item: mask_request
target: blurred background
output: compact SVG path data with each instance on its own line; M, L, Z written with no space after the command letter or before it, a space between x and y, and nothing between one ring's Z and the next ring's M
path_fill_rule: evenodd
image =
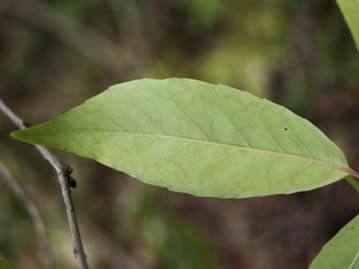
M139 78L188 77L227 85L248 91L281 104L313 122L342 148L353 168L359 170L359 55L335 1L329 0L305 1L283 0L262 1L242 0L86 0L0 0L0 97L19 115L32 124L49 119L81 103L86 99L101 92L113 84ZM306 268L325 242L359 212L359 195L344 181L313 191L287 196L283 195L238 200L204 199L145 185L125 175L91 161L63 152L55 151L59 158L73 166L78 185L73 194L82 233L91 268L163 269L260 268ZM0 162L8 167L39 209L45 221L59 268L76 268L72 253L71 240L60 190L53 170L32 146L13 141L7 135L16 128L0 112ZM0 180L0 253L18 268L45 268L46 260L28 214L6 185Z

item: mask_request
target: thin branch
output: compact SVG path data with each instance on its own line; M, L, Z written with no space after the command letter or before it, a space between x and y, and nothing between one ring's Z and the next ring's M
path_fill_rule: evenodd
M21 201L31 217L33 223L38 236L41 247L46 254L47 260L47 268L51 269L55 269L56 267L55 259L53 250L50 244L46 231L45 227L44 222L41 217L39 211L32 201L28 198L23 190L7 168L0 162L0 178L2 178L19 201Z
M57 157L51 153L48 149L44 147L39 145L34 145L41 154L52 166L56 171L59 183L60 184L68 218L70 229L72 237L73 246L73 250L75 258L78 262L79 268L84 269L88 269L88 266L84 249L74 208L69 184L68 179L70 177L70 173L68 167L61 164ZM0 109L18 128L22 129L26 128L24 121L20 118L0 99Z
M349 174L353 177L357 179L359 179L359 172L356 171L352 169L348 169L348 174Z

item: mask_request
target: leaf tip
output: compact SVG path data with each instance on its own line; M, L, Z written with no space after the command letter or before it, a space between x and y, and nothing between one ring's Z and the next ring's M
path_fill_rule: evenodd
M20 131L18 130L11 132L9 135L11 138L19 140L21 136L21 134L19 137L19 133L21 133L21 129Z
M21 130L17 130L10 133L10 137L14 139L19 141L28 143L32 143L30 139L29 139L26 134L27 132L26 130L28 129L25 129Z

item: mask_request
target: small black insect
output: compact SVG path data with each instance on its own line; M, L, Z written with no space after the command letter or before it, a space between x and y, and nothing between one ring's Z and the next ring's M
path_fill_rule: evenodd
M69 165L66 169L66 172L69 176L73 171L73 170Z
M284 131L287 131L289 129L286 127L285 126Z
M71 188L76 188L77 184L76 180L70 176L67 176L68 183Z
M76 188L77 184L76 180L71 176L71 174L73 171L73 169L69 166L68 166L65 171L65 176L67 180L70 187L72 188Z

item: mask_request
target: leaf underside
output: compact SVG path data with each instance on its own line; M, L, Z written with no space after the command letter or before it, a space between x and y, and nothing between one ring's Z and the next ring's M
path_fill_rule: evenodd
M327 268L336 269L359 269L359 216L357 216L339 231L322 249L311 265L309 269L329 269Z
M290 193L309 190L329 184L345 177L350 169L341 150L312 124L283 107L245 92L221 85L215 85L191 79L172 78L163 80L143 79L115 85L77 107L52 120L21 131L13 132L12 136L23 141L62 149L92 159L137 178L142 181L153 185L165 187L174 191L189 193L194 195L227 198L236 198Z

